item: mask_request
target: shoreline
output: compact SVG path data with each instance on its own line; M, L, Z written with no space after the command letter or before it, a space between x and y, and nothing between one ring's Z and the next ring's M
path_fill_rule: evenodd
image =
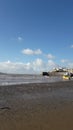
M47 81L43 82L42 81L38 82L34 81L36 82L24 82L20 83L22 82L18 83L10 83L8 82L4 84L3 82L2 86L0 83L0 87L3 86L11 86L24 85L32 85L37 84L35 85L39 84L37 85L49 84L47 85L51 84L50 85L58 83L67 83L65 82L69 83L67 82L73 82L72 78L71 80L61 80L57 81L59 80L56 81L46 82Z

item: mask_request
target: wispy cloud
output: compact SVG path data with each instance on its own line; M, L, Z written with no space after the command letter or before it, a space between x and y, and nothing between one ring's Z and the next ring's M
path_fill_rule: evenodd
M67 59L63 59L62 58L61 63L63 63L64 66L65 64L65 67L72 68L73 68L73 61Z
M73 48L73 44L69 47L72 48Z
M70 61L66 59L62 59L61 62L62 63L66 63Z
M23 50L22 49L22 53L26 55L37 55L42 54L42 51L40 49L34 50L28 48Z
M17 39L17 40L21 42L23 39L23 38L19 36Z
M52 60L48 60L48 65L49 69L48 70L50 69L51 71L54 67L55 68L59 66Z
M54 59L56 57L51 54L48 54L47 57L49 59Z
M73 68L73 62L69 62L68 65L69 68Z

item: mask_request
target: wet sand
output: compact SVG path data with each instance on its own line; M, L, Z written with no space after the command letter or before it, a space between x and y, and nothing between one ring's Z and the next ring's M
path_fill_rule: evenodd
M73 130L73 81L64 81L66 82L48 83L37 83L20 85L4 86L0 86L0 130Z

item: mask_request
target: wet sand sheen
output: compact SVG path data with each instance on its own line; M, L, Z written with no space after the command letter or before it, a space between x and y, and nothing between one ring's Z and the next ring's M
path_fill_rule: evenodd
M12 114L8 112L4 113L2 117L0 115L0 129L3 130L22 130L20 129L25 130L49 130L47 129L54 130L70 130L68 129L72 130L73 128L73 109L68 107L67 105L66 108L62 108L54 110L53 109L50 111L46 109L47 110L36 110L36 107L35 110L33 113L30 113L30 111L27 111L26 113L21 109L22 110L15 112L17 113L13 112L12 113Z
M73 95L73 81L68 81L70 82L63 82L47 84L34 84L9 86L0 86L0 125L0 130L73 130ZM28 98L24 95L27 94L28 96L33 98ZM60 95L56 93L58 93L59 91ZM44 96L39 96L39 95L43 95ZM52 93L52 97L51 95ZM64 95L65 93L65 97Z

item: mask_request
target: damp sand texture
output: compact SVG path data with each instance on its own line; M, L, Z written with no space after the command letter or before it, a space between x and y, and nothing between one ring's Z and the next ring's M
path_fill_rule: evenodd
M73 130L73 81L66 81L66 82L48 83L38 83L19 85L4 86L0 86L0 130Z

